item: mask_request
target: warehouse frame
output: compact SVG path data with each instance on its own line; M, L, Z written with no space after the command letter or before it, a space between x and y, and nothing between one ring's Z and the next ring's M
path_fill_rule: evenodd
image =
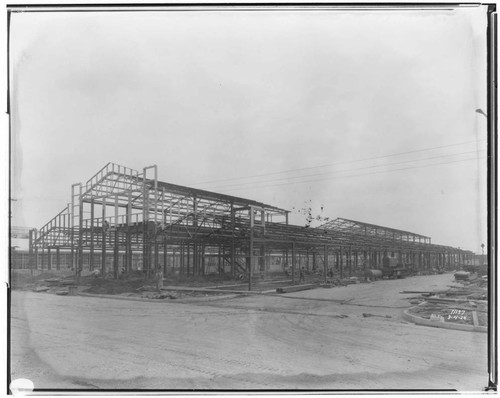
M158 169L156 165L144 167L142 172L109 162L84 184L79 183L71 185L71 200L64 209L38 230L34 229L29 232L29 247L30 269L38 268L39 251L47 252L47 268L51 267L53 254L59 269L61 253L69 253L76 276L80 276L86 259L91 271L99 267L103 278L107 275L108 268L112 268L112 278L118 278L121 272L132 272L132 257L142 253L142 269L146 278L151 278L159 268L166 274L169 261L174 267L177 261L179 274L185 276L204 276L215 271L205 263L216 258L218 273L248 280L248 289L252 290L252 282L255 277L265 275L270 256L281 256L284 271L291 266L292 284L301 258L305 259L308 268L321 272L325 280L330 267L342 277L352 274L356 270L381 266L383 256L397 257L399 262L423 270L464 265L474 256L472 252L446 246L432 244L430 237L396 229L340 218L328 222L316 228L289 224L290 211L256 201L158 181ZM111 255L112 266L107 268L106 261Z

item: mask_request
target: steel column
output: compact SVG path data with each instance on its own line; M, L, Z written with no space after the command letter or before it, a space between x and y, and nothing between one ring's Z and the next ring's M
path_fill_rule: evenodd
M327 279L328 261L328 246L326 245L324 245L324 279L325 283Z
M155 239L154 248L154 260L153 275L155 275L159 270L160 269L159 264L159 244L157 240L158 239Z
M119 273L118 267L119 267L119 234L118 211L118 195L115 196L114 213L114 225L115 229L114 233L113 262L113 269L114 279L118 279Z
M166 237L164 234L163 247L163 274L166 275L167 273L167 254L168 256L167 249Z
M33 269L35 265L34 256L34 238L35 230L31 229L30 231L29 229L29 266L31 275L33 275Z
M126 213L126 234L125 241L126 239L125 249L126 253L125 258L125 266L126 272L132 271L132 254L131 231L131 215L132 209L131 205L132 199L132 194L133 193L129 192Z
M340 246L339 257L339 261L340 275L340 279L343 279L343 253L342 246Z
M52 266L51 268L52 263L51 254L51 247L49 246L47 250L47 269L50 270L51 270Z
M89 270L93 272L94 266L94 209L95 205L94 200L92 197L90 204L90 251L89 266Z
M56 269L59 270L60 270L60 249L58 246L56 249Z
M348 269L349 277L353 276L352 275L352 250L351 246L349 246L348 253Z
M102 232L101 253L101 269L102 277L104 278L106 274L106 236L107 224L105 220L106 214L106 198L103 198L102 211Z
M248 284L248 290L251 291L252 287L252 276L254 257L253 253L254 243L254 212L252 207L249 212L250 214L250 228L249 251Z

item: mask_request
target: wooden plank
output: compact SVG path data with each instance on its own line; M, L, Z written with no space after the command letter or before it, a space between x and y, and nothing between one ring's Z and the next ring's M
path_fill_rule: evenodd
M477 311L472 311L472 315L473 321L474 326L479 326Z
M468 302L471 300L467 299L453 299L439 298L435 298L429 297L425 299L429 302L444 302L442 303Z
M430 294L445 294L449 292L445 291L401 291L400 294L425 294L423 293Z
M308 284L306 285L300 285L284 287L280 287L276 289L277 294L278 293L288 293L297 291L308 290L313 289L318 287L318 285L314 284Z

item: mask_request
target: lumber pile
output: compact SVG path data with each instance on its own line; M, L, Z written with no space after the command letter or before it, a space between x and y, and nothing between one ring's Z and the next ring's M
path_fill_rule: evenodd
M309 284L305 285L298 285L282 287L278 287L276 290L277 293L287 293L305 290L313 289L317 287L317 285L315 284Z

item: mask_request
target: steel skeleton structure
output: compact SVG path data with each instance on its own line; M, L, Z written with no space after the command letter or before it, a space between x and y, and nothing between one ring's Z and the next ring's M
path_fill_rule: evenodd
M31 267L36 268L39 249L43 253L47 250L49 269L54 249L58 264L61 251L71 254L71 262L78 276L82 270L84 254L88 256L90 270L100 266L104 276L110 267L115 279L121 270L126 272L132 269L132 254L142 253L142 265L147 277L160 266L166 273L168 256L179 260L179 272L184 275L205 275L208 271L204 261L209 257L218 259L217 272L246 276L251 290L252 274L256 271L265 272L270 255L281 256L285 265L291 262L293 281L298 260L305 259L309 268L311 256L313 269L322 269L326 278L326 270L332 267L342 276L360 267L360 258L364 268L379 266L383 255L397 255L401 261L424 269L434 266L453 266L463 264L474 253L450 247L431 244L431 238L409 232L339 218L316 228L288 225L288 210L251 200L158 181L157 166L145 167L141 172L110 162L84 184L72 184L71 202L58 214L40 229L30 231L30 249ZM106 260L112 252L112 266L106 268ZM96 253L102 260L96 265Z

